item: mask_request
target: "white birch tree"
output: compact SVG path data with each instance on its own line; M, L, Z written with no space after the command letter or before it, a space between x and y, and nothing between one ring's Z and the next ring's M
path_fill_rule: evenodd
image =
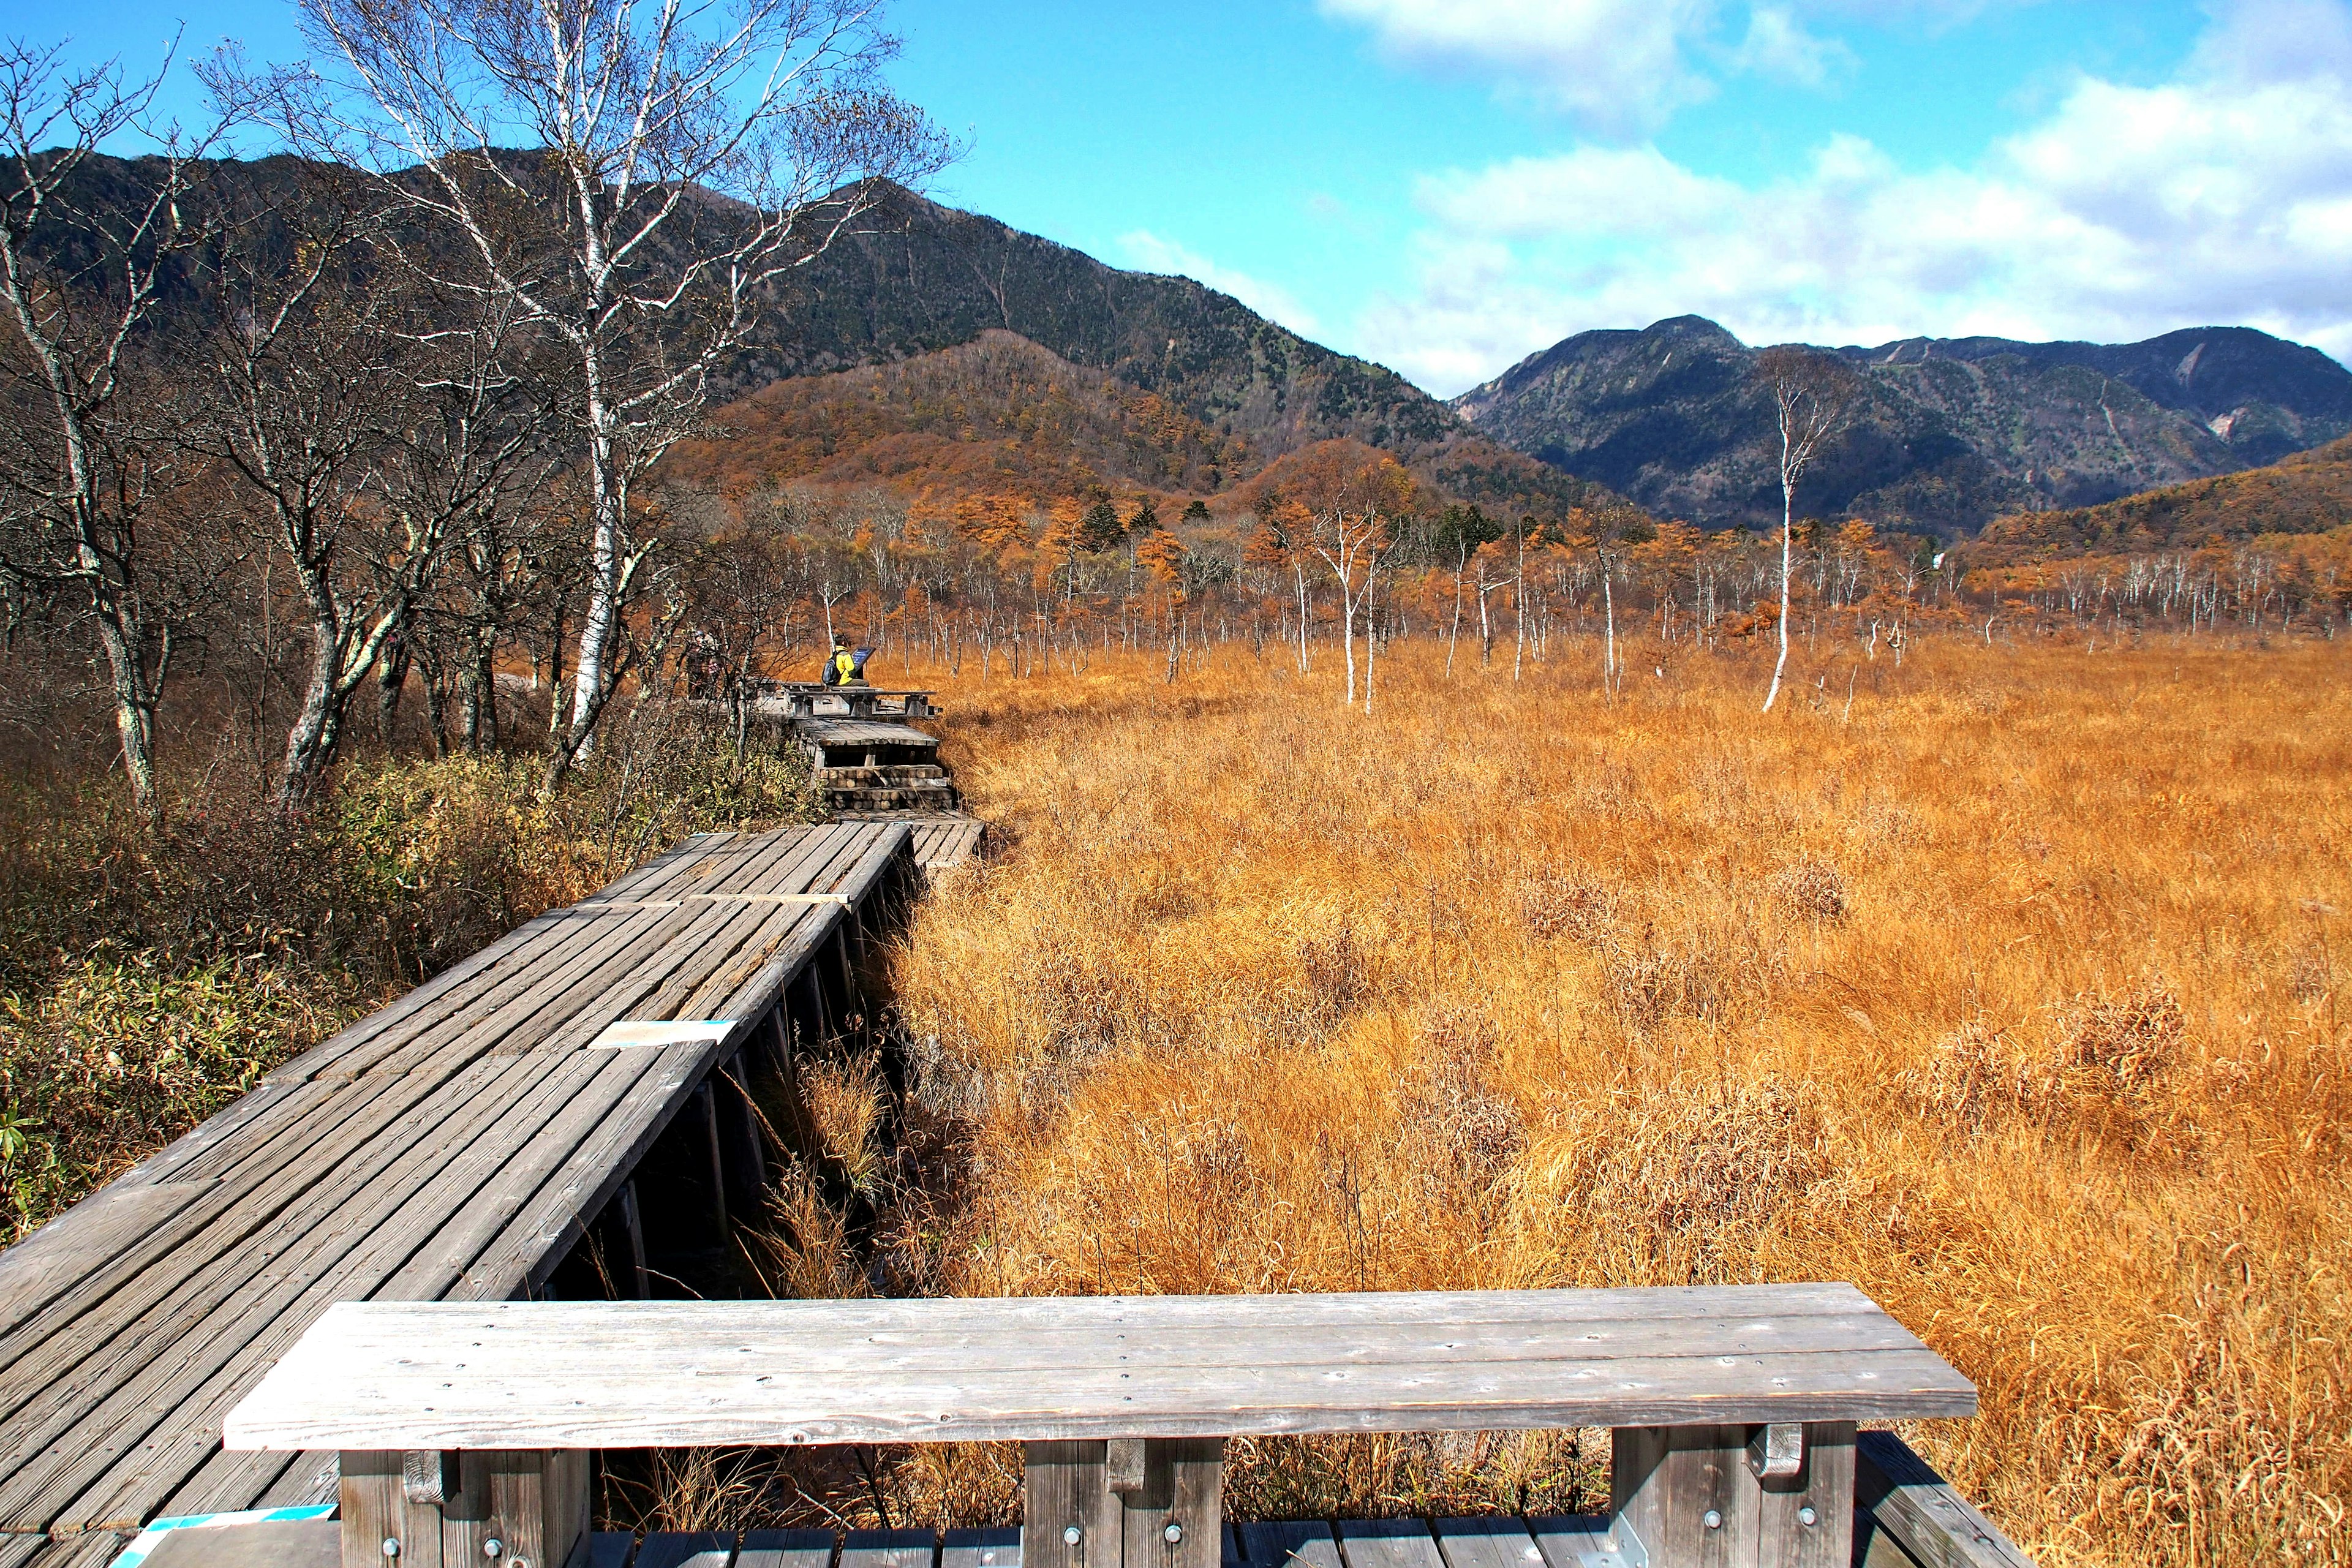
M1860 387L1853 374L1828 355L1801 347L1775 347L1759 353L1751 373L1773 398L1780 440L1779 470L1784 505L1781 542L1779 646L1772 680L1761 711L1769 712L1781 687L1790 644L1790 583L1793 563L1793 498L1800 481L1827 443L1845 428L1853 415Z
M299 0L307 37L330 68L279 76L286 128L297 145L364 167L424 221L413 259L446 284L506 299L561 348L574 459L590 514L592 562L569 703L550 754L550 784L590 750L598 720L618 684L615 654L641 567L658 539L636 492L656 463L696 426L713 375L748 339L782 275L818 255L898 184L920 182L943 165L952 150L920 113L888 92L878 73L898 45L879 25L878 0Z

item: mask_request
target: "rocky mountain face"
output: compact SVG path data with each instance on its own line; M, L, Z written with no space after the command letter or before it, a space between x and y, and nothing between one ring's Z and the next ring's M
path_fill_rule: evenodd
M2175 483L2249 468L2352 432L2352 374L2319 352L2242 327L2186 330L2130 345L1927 339L1830 350L1856 372L1863 386L1854 424L1810 474L1799 499L1801 511L1867 517L1882 524L1952 537L2009 512L2087 506ZM1568 339L1453 401L1481 433L1624 493L1653 510L1707 524L1776 524L1780 512L1774 427L1769 401L1748 374L1756 353L1711 321L1683 316L1638 331L1594 331Z

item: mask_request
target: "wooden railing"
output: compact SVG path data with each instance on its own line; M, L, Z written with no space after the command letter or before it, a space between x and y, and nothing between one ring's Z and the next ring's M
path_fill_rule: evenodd
M343 1568L450 1561L562 1568L585 1531L591 1448L1013 1440L1026 1445L1020 1568L1220 1568L1223 1438L1244 1435L1612 1427L1612 1513L1553 1531L1575 1562L1617 1568L1846 1568L1857 1547L1857 1422L1975 1413L1974 1386L1850 1285L1822 1284L1622 1290L900 1301L355 1303L332 1308L226 1421L230 1448L341 1449ZM1935 1564L2022 1563L1964 1502L1930 1497L1874 1433L1875 1458L1861 1466L1883 1507L1865 1524Z
M838 685L755 679L747 682L756 711L791 719L806 718L911 719L937 717L942 711L930 702L931 689L879 689L859 683Z

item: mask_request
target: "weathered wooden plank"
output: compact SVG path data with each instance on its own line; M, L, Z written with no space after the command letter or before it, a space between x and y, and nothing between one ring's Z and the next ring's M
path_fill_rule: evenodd
M1165 1298L1165 1314L1145 1306L1088 1322L1084 1300L1059 1298L935 1300L891 1302L657 1302L617 1313L586 1304L541 1303L506 1320L500 1331L522 1334L514 1354L533 1354L532 1334L562 1335L565 1343L630 1349L653 1339L651 1367L669 1364L706 1339L756 1348L766 1369L819 1375L837 1372L1179 1370L1195 1367L1459 1367L1547 1362L1598 1363L1622 1356L1706 1359L1804 1352L1917 1352L1926 1347L1897 1322L1872 1308L1837 1312L1786 1311L1749 1300L1748 1313L1647 1315L1640 1300L1615 1300L1605 1315L1581 1292L1558 1292L1556 1321L1381 1322L1351 1314L1346 1298L1332 1298L1332 1311L1266 1315L1256 1309L1268 1299L1284 1306L1314 1298ZM342 1330L356 1346L403 1334L433 1332L436 1309L419 1309L413 1324L379 1307L380 1324L348 1323ZM1195 1309L1224 1305L1224 1324Z
M1604 1516L1552 1516L1529 1519L1528 1529L1544 1560L1545 1568L1629 1568L1629 1559L1622 1542L1612 1531L1611 1520Z
M5 1435L12 1468L0 1476L0 1521L20 1517L14 1501L30 1489L28 1455L44 1443L79 1452L93 1451L98 1432L87 1426L64 1435L149 1367L156 1356L189 1342L192 1330L276 1263L280 1273L308 1259L316 1218L337 1215L412 1140L397 1145L373 1139L412 1105L433 1103L425 1085L407 1091L364 1097L342 1122L316 1140L310 1160L287 1167L171 1256L180 1269L156 1268L112 1294L101 1312L89 1311L15 1352L1 1387L33 1397L12 1401ZM292 1240L273 1247L252 1239L266 1227L286 1231ZM454 1111L476 1095L459 1089L447 1103ZM45 1327L46 1313L27 1327Z
M0 1535L0 1568L26 1568L48 1548L49 1541L47 1535L21 1534L17 1535Z
M639 1543L633 1568L729 1568L735 1552L736 1538L731 1532L650 1533Z
M2032 1568L2031 1559L1894 1433L1878 1431L1859 1434L1855 1454L1857 1526L1873 1536L1888 1535L1924 1568Z
M198 1189L185 1185L152 1185L141 1179L125 1178L110 1184L0 1254L0 1332L16 1325L72 1287L113 1263L137 1239L147 1236L199 1195Z
M407 1140L372 1147L373 1159L339 1168L316 1221L261 1260L206 1312L182 1316L165 1352L128 1365L121 1387L68 1426L37 1460L0 1484L0 1507L63 1513L87 1486L93 1494L73 1515L80 1523L109 1523L142 1517L217 1447L217 1420L282 1349L331 1301L361 1293L406 1247L383 1247L386 1230L416 1197L435 1186L485 1180L500 1158L497 1147L466 1135L473 1121L508 1112L525 1134L564 1099L563 1086L511 1063L490 1062L449 1085L438 1108L456 1138L457 1155L428 1141ZM20 1503L20 1485L37 1488Z
M241 1163L233 1174L193 1187L197 1197L144 1229L128 1235L123 1250L105 1266L82 1274L60 1289L50 1289L36 1309L17 1315L0 1332L0 1421L5 1421L18 1401L45 1385L48 1380L27 1374L27 1347L56 1343L60 1335L85 1331L102 1305L110 1322L125 1312L119 1293L137 1299L165 1291L184 1278L192 1263L209 1258L223 1237L232 1245L249 1232L256 1205L268 1216L285 1194L301 1192L300 1184L289 1188L278 1180L289 1164L317 1156L321 1140L276 1136L265 1140L262 1153ZM345 1148L366 1132L363 1118L346 1117L338 1142ZM303 1086L297 1092L314 1105L332 1099L335 1091L324 1086ZM404 1107L391 1103L382 1113L388 1118ZM411 1086L411 1097L422 1095L424 1086ZM57 1222L66 1226L74 1210Z
M704 906L682 906L673 909L622 909L580 918L583 936L540 970L518 973L464 1011L438 1018L420 1032L350 1065L371 1074L396 1074L417 1070L450 1071L492 1050L509 1055L545 1042L599 1002L612 1001L612 1009L596 1026L633 1013L626 999L614 999L614 992L644 994L640 969L667 960L673 965L702 933L725 922L725 913Z
M843 1538L837 1568L935 1568L939 1547L938 1532L930 1530L898 1529L850 1531Z
M1246 1568L1345 1568L1330 1524L1318 1521L1255 1521L1238 1524L1235 1528Z
M47 1542L46 1548L27 1559L28 1568L109 1568L132 1538L129 1532L100 1531L61 1536Z
M170 1175L173 1185L132 1180L44 1240L0 1255L0 1267L28 1288L0 1291L18 1334L0 1340L0 1403L16 1414L63 1385L70 1391L29 1424L11 1419L0 1474L54 1500L99 1464L88 1501L110 1484L149 1511L162 1495L221 1505L259 1500L242 1494L316 1482L293 1477L299 1460L213 1454L201 1415L233 1396L258 1313L274 1322L287 1313L269 1297L330 1278L345 1286L367 1273L332 1271L341 1244L415 1258L426 1238L457 1239L451 1216L517 1200L542 1168L562 1174L581 1151L546 1144L514 1120L514 1098L485 1093L470 1065L487 1050L531 1050L618 989L645 991L648 959L669 987L757 986L758 973L738 984L753 953L766 964L775 917L694 910L646 917L591 911L542 917L304 1058L305 1070L331 1070L341 1085L297 1073L268 1085L132 1173ZM794 833L686 846L614 884L607 898L730 875L838 874L839 852L860 836ZM58 1415L71 1419L83 1459L63 1476L23 1448ZM438 1180L387 1213L373 1205L438 1156ZM614 1105L568 1103L576 1132L611 1121ZM529 1157L480 1142L493 1117ZM475 1163L447 1159L450 1146L486 1150ZM558 1097L581 1091L577 1081L547 1085ZM516 1073L547 1078L535 1060Z
M590 1534L584 1541L584 1556L566 1568L628 1568L629 1560L636 1543L635 1537L628 1532L596 1531Z
M1339 1521L1334 1529L1346 1568L1446 1568L1427 1521L1416 1518Z
M1223 1438L1136 1439L1139 1460L1124 1478L1112 1478L1114 1491L1119 1493L1123 1536L1122 1568L1220 1568L1223 1443ZM1108 1443L1107 1448L1120 1449L1120 1443Z
M469 1363L459 1379L449 1362L412 1338L407 1367L386 1366L392 1355L293 1355L237 1415L236 1442L252 1447L303 1447L331 1440L404 1447L479 1447L516 1441L551 1447L646 1447L835 1442L1041 1440L1146 1431L1167 1436L1339 1432L1487 1430L1884 1418L1971 1413L1975 1395L1929 1355L1833 1352L1744 1358L1628 1358L1600 1363L1546 1363L1492 1367L1437 1381L1413 1369L1303 1367L1198 1369L1181 1373L1092 1370L1066 1373L1044 1388L1035 1373L926 1377L767 1375L753 1354L727 1355L725 1374L679 1375L620 1361L580 1343L552 1347L546 1369L498 1375ZM297 1386L306 1379L332 1400Z
M527 922L387 1005L275 1068L261 1080L266 1085L289 1085L310 1080L352 1050L404 1025L431 1009L462 1004L462 998L486 983L486 977L541 942L562 941L566 931L562 921L543 914Z
M947 1530L942 1532L939 1568L1021 1568L1021 1531L1015 1527ZM738 1568L827 1568L822 1562L803 1563L762 1565L739 1563Z
M1120 1500L1106 1487L1107 1443L1103 1441L1043 1441L1024 1445L1023 1489L1024 1568L1121 1568L1124 1549Z
M1432 1522L1432 1533L1446 1568L1543 1568L1542 1554L1524 1521L1516 1518L1443 1519Z
M567 1102L570 1089L562 1077L530 1072L528 1064L492 1061L447 1087L447 1100L430 1118L458 1152L407 1137L389 1148L399 1157L381 1171L346 1163L315 1206L325 1217L278 1255L274 1267L247 1284L232 1302L245 1317L209 1333L205 1323L184 1325L179 1360L151 1363L137 1373L151 1390L158 1375L172 1379L170 1393L150 1393L141 1409L168 1408L173 1427L166 1438L143 1441L121 1466L112 1490L98 1485L77 1508L92 1522L152 1513L160 1489L176 1487L191 1467L201 1466L184 1490L232 1494L270 1483L245 1457L225 1458L216 1452L217 1419L274 1356L328 1300L365 1292L460 1200L455 1192L488 1181L506 1156L505 1145L479 1135L479 1129L501 1124L529 1147L535 1129ZM87 1420L72 1436L86 1440L93 1429ZM105 1445L92 1443L88 1456L105 1453Z

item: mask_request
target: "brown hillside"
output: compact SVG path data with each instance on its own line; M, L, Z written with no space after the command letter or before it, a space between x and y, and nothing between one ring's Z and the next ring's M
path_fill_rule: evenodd
M1246 439L1213 430L1148 392L1140 392L1099 371L1075 365L1014 333L990 330L971 342L888 364L776 382L716 413L712 437L680 447L670 462L672 476L690 484L723 486L791 479L841 486L892 483L930 493L1009 495L1038 504L1083 496L1098 489L1214 492L1234 470L1254 470L1257 460Z
M2326 532L2352 522L2352 436L2260 468L2178 484L2095 507L2012 514L1989 524L1975 552L2032 556L2155 550L2244 540L2264 535L2305 535Z
M1265 472L1268 455L1244 436L1207 426L1155 394L1067 360L1013 332L992 329L970 342L886 364L778 381L716 412L711 436L679 447L667 464L667 476L691 487L727 489L792 480L830 487L892 486L939 506L980 497L1045 508L1103 492L1215 497ZM1457 435L1398 456L1441 497L1477 503L1498 514L1557 515L1570 507L1615 500L1605 490L1476 436Z

